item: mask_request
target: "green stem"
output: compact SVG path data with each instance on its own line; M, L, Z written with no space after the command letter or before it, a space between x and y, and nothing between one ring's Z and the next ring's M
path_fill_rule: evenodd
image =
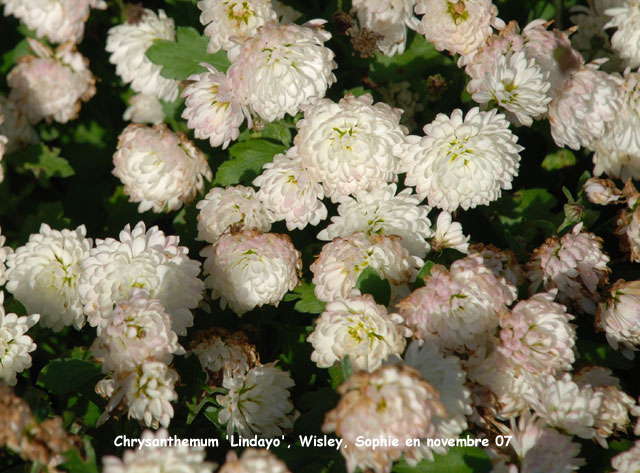
M562 30L562 24L563 4L563 0L554 0L555 18L555 28L559 30Z

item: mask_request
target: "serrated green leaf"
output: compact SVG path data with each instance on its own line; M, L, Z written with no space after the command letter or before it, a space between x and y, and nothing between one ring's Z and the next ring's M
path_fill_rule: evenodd
M575 165L577 161L574 153L570 149L563 148L554 153L547 154L541 164L544 170L551 171L567 168Z
M60 177L64 178L72 176L76 173L66 159L60 156L60 148L54 148L51 149L43 143L38 144L29 146L27 149L18 151L10 154L9 161L16 166L17 171L23 173L29 171L33 173L35 177L47 180L53 177Z
M292 291L284 296L284 301L291 301L295 300L299 301L295 304L294 308L297 312L313 314L319 314L325 311L326 303L317 299L314 292L315 286L313 283L309 283L305 281L301 281L303 282Z
M414 467L409 466L403 459L393 466L392 472L397 473L487 473L492 470L492 464L487 454L481 448L473 447L451 447L446 455L442 455L434 454L434 461L424 460Z
M424 278L430 275L431 269L436 264L432 261L426 261L416 277L414 285L414 289L415 289L425 286Z
M87 362L75 359L67 358L65 359L58 359L50 361L41 371L38 377L37 385L54 394L64 394L73 392L78 390L78 388L88 381L101 376L101 369L99 364Z
M256 139L237 143L229 148L229 152L234 159L230 159L221 164L219 167L214 180L214 185L221 186L235 185L240 183L251 184L254 178L261 173L263 165L272 161L275 154L283 152L286 148L284 145L261 139Z
M356 288L360 290L363 294L368 294L372 295L377 303L385 306L389 304L391 294L390 283L385 279L381 279L373 268L367 267L361 273L356 283Z
M230 64L225 51L221 50L214 54L207 53L208 38L200 34L194 27L177 27L176 41L162 40L157 40L146 50L146 56L155 64L162 65L161 76L171 79L186 80L190 75L206 71L199 63L206 63L225 73Z

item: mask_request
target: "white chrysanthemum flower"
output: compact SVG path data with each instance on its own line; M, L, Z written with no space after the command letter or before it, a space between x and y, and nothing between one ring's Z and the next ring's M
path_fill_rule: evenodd
M310 359L321 368L328 368L348 356L355 370L374 371L393 354L400 355L404 350L406 342L403 329L398 325L404 320L396 314L389 314L384 306L377 304L371 295L366 294L347 298L338 298L328 303L325 310L316 321L315 329L306 340L315 347Z
M329 302L339 297L348 298L360 275L368 267L374 269L380 278L387 279L391 286L392 294L402 291L408 282L413 281L423 263L421 259L410 255L400 242L400 238L396 236L375 235L367 236L362 233L356 233L348 237L336 238L331 242L324 245L320 254L310 268L314 274L313 281L316 297L322 301Z
M614 182L609 179L601 179L591 177L583 184L583 190L589 202L599 205L606 205L617 202L620 198L622 194L620 190L616 186Z
M230 436L235 432L244 437L250 437L257 435L268 437L281 436L284 430L292 429L295 415L294 407L290 399L289 389L295 385L289 374L276 367L275 362L264 365L256 366L243 375L233 375L226 378L223 383L223 387L229 390L227 394L217 396L216 400L222 407L218 414L218 421L222 424L227 424L227 432Z
M80 110L82 101L87 101L96 94L95 79L89 68L89 61L77 51L74 42L68 42L61 45L54 52L50 48L35 40L28 38L29 45L36 55L22 56L6 78L11 90L10 97L26 114L31 123L36 123L43 119L65 123L76 118Z
M387 183L396 181L401 154L406 132L406 128L399 124L401 111L381 102L374 104L371 94L365 94L356 98L352 95L347 95L336 104L328 99L323 99L314 106L305 110L305 118L297 123L299 131L295 141L299 156L313 178L323 184L326 193L335 202L348 195L360 190L373 190Z
M338 216L332 217L330 225L318 234L318 240L331 240L336 237L346 237L361 231L367 235L377 234L382 235L396 235L402 237L401 244L412 254L423 258L430 249L427 239L432 236L431 223L427 216L430 208L420 204L421 199L412 193L412 189L405 189L396 195L397 186L392 184L382 186L370 191L355 191L355 198L346 197L342 200L338 209Z
M165 115L162 104L156 97L155 95L149 94L136 94L129 99L129 106L125 111L123 115L123 120L135 123L140 123L158 125L164 121Z
M84 34L84 25L89 16L91 8L106 9L107 5L104 0L4 0L0 2L5 4L5 15L13 14L18 18L30 29L35 31L36 37L41 38L46 36L51 43L62 43L69 41L77 43L81 42Z
M327 217L327 209L322 200L324 196L322 185L314 180L307 169L303 166L295 146L289 149L285 155L279 154L275 155L272 163L264 164L262 174L254 179L253 184L260 188L257 195L262 204L273 214L274 221L285 220L288 230L303 229L309 224L316 225Z
M553 302L556 294L553 292L536 294L529 299L519 302L508 315L501 317L500 322L501 329L499 337L501 342L497 349L513 363L533 374L537 375L547 373L554 374L560 371L569 371L575 359L574 349L576 336L574 325L569 323L574 317L566 312L566 308L562 305Z
M272 216L259 200L254 189L239 185L225 188L213 187L203 199L197 203L196 208L200 210L197 226L198 230L198 240L206 241L214 244L222 234L232 229L256 229L267 232L271 229Z
M207 52L214 53L222 49L227 51L229 58L232 62L236 59L240 48L243 43L256 35L260 27L271 21L277 21L277 16L270 0L202 0L197 3L198 8L202 11L200 18L200 23L206 26L204 32L209 38Z
M514 286L518 287L526 282L525 274L521 265L517 262L517 258L513 251L500 249L491 244L487 245L480 243L471 246L470 249L472 252L477 253L481 256L485 265L493 272L496 277L503 277L509 283Z
M496 278L491 270L482 263L482 256L472 255L454 262L449 270L440 265L433 266L430 273L424 280L425 286L414 291L410 296L397 304L407 326L421 339L435 344L444 350L464 352L467 348L472 350L485 346L499 325L499 318L516 298L516 289L501 278Z
M611 461L611 467L615 470L611 473L626 473L635 472L640 470L640 440L636 440L635 444L629 449L613 457Z
M553 139L559 147L567 146L575 150L592 147L594 143L605 135L607 124L616 120L622 105L622 90L619 79L602 71L598 70L598 60L581 68L567 79L558 94L549 105L549 111L548 115Z
M182 96L185 100L186 107L182 114L182 118L187 119L187 126L194 131L195 138L208 139L212 147L222 146L223 150L227 148L230 142L237 139L239 135L239 129L243 122L246 114L246 107L235 98L233 91L233 86L225 75L209 64L201 63L209 71L188 76L188 80L192 82L184 89ZM219 2L221 0L210 0Z
M190 345L192 351L198 358L204 370L218 378L213 381L217 383L232 375L243 375L259 363L259 357L255 346L248 343L247 335L240 331L232 334L221 328L213 328L196 332Z
M179 90L177 81L165 78L160 75L162 67L151 62L145 55L148 48L157 40L164 40L175 41L175 30L174 21L166 16L164 10L159 10L158 14L149 9L145 9L139 21L115 26L110 29L107 36L106 51L112 54L108 60L116 66L116 71L125 83L131 83L131 88L136 92L153 95L167 102L172 102L177 98Z
M215 463L205 462L206 452L204 447L200 446L191 447L180 444L169 442L170 437L167 429L161 429L156 432L145 430L140 437L142 443L134 449L129 449L125 451L122 459L112 456L102 457L103 473L138 473L154 471L171 471L183 473L213 473L216 468Z
M503 109L508 118L516 125L532 126L533 119L539 119L547 113L548 105L552 97L547 93L551 85L547 80L547 76L536 63L534 59L528 59L522 50L507 57L499 56L492 73L485 75L480 86L480 91L472 95L473 100L482 104L494 102Z
M598 288L606 284L610 270L607 266L609 258L602 250L602 239L594 234L582 231L582 223L574 227L573 231L564 235L560 239L556 236L549 237L543 245L535 249L533 256L527 265L528 270L527 277L532 281L529 291L532 295L541 287L546 291L557 287L558 291L557 300L564 305L573 305L590 314L595 314L596 305L600 299L598 292Z
M178 337L171 327L171 317L166 311L160 300L150 298L147 292L141 289L136 289L130 298L118 301L112 315L91 348L92 354L103 362L102 370L107 374L113 372L122 373L135 371L138 365L150 361L158 361L170 365L174 354L185 354L184 350L178 343Z
M439 213L436 223L435 233L433 237L430 241L432 251L440 251L448 248L452 248L460 252L465 254L469 252L469 243L470 236L465 236L460 223L452 221L452 215L448 212L443 211Z
M435 438L457 438L468 426L466 417L472 414L471 392L465 385L467 378L458 358L452 355L444 356L434 344L422 344L414 340L409 346L404 356L405 363L414 369L439 392L439 396L446 410L446 417L434 416L433 422L436 428ZM405 458L412 467L425 457L433 461L433 451L444 455L447 449L429 448L423 440L420 446L405 454Z
M147 291L150 297L160 299L166 310L172 316L172 328L179 335L186 335L186 328L193 325L193 315L190 309L195 309L202 297L204 285L198 278L200 270L200 262L188 258L188 249L179 245L179 238L175 236L167 236L155 226L146 231L145 222L140 222L131 230L128 224L120 233L119 240L108 238L104 240L96 239L96 245L82 264L83 273L78 288L90 326L105 326L108 320L112 317L115 304L118 300L130 298L135 288L141 288Z
M315 103L324 96L328 87L336 80L332 70L338 65L333 61L334 53L323 45L332 36L321 28L325 20L313 20L302 26L293 24L283 25L271 22L259 29L256 35L245 42L236 61L232 64L227 73L241 102L250 105L253 111L263 119L269 122L283 118L285 114L294 115L304 106Z
M11 386L17 385L17 374L32 366L30 353L38 347L31 338L25 333L38 322L40 316L36 314L18 317L15 313L6 313L4 307L4 292L0 291L0 380Z
M599 304L596 316L596 328L606 331L606 338L612 348L621 351L626 358L633 359L640 343L640 319L638 315L640 311L640 281L629 281L619 280L611 287L608 298Z
M572 435L576 435L587 440L596 436L595 420L602 403L603 393L594 390L588 385L581 388L572 380L570 373L565 373L562 377L557 379L552 375L544 375L536 378L536 382L532 384L533 392L524 394L524 396L536 412L549 426L561 429Z
M417 28L418 33L423 34L428 41L432 42L435 48L439 51L446 50L453 54L469 54L481 46L492 33L492 26L499 29L505 26L504 22L497 17L497 7L489 0L459 0L455 2L444 0L417 0L415 10L416 14L424 14Z
M401 54L405 51L407 36L407 27L415 31L420 23L413 11L417 0L354 0L351 5L356 11L360 27L369 29L383 36L377 45L381 52L389 57L397 54Z
M415 186L417 194L422 198L428 197L429 205L448 211L453 211L460 207L464 209L473 208L479 205L486 205L500 197L502 189L511 189L511 182L518 172L520 157L519 153L523 148L516 144L518 137L511 132L507 118L495 110L481 112L478 107L471 109L463 118L463 112L459 109L454 110L450 117L439 113L434 121L424 127L425 137L410 137L410 144L402 160L402 170L407 172L406 185Z
M79 295L78 286L82 273L81 265L89 255L93 240L86 238L86 230L83 224L73 231L66 229L61 231L53 230L46 224L42 224L39 233L30 235L28 243L16 249L14 253L9 254L7 260L7 289L23 304L27 311L41 314L40 323L45 327L50 327L57 332L65 326L73 325L78 331L85 325L82 302Z
M291 473L284 462L268 450L261 449L248 448L244 450L239 458L234 450L229 450L226 456L225 463L217 473Z
M0 95L0 115L4 115L4 121L0 120L0 135L4 135L7 139L6 146L6 152L9 153L39 141L39 136L29 123L25 112L20 109L13 101L1 94Z
M113 157L114 165L113 174L123 182L125 194L129 196L129 202L139 202L137 211L141 213L151 209L156 213L166 212L176 210L191 202L204 187L204 179L211 180L212 174L205 155L182 133L175 134L164 124L151 127L139 124L129 124L119 136L118 147Z
M619 2L611 8L605 10L604 14L610 17L610 21L603 28L617 28L610 40L613 48L621 57L627 61L628 66L635 69L640 65L640 3L636 0L624 0Z
M223 234L214 244L202 250L201 255L205 257L204 272L209 275L205 280L205 284L212 289L212 299L221 298L220 304L223 309L228 305L239 317L256 307L268 304L277 306L287 292L294 289L299 283L299 274L302 268L301 255L294 247L288 235L269 233L264 233L258 230L245 230L240 232Z
M429 438L436 435L435 416L446 417L446 411L435 388L422 378L416 370L405 365L386 365L372 373L362 372L355 373L337 389L341 397L337 406L326 414L322 429L325 433L334 432L345 441L349 448L342 448L341 452L346 460L347 472L352 473L358 466L363 470L371 469L376 473L390 473L392 462L398 459L403 453L410 452L412 448L407 446L407 440ZM355 446L357 438L372 439L384 439L388 441L379 447Z

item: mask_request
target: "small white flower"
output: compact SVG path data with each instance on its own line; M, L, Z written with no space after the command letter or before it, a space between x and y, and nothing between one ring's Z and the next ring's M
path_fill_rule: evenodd
M262 449L248 448L244 450L239 458L234 450L229 450L227 454L225 463L220 469L218 473L291 473L284 462L268 450Z
M139 21L135 23L129 23L112 27L108 33L106 47L106 51L112 54L108 60L116 66L116 71L123 81L130 84L134 91L146 94L151 94L167 102L172 102L178 97L178 81L164 78L160 74L162 67L151 62L145 55L148 48L157 40L164 40L175 41L175 28L174 21L166 16L165 12L160 9L158 15L151 10L145 9Z
M123 120L127 121L131 121L135 123L143 123L157 125L163 122L165 117L162 104L154 95L148 94L136 94L129 99L129 106L125 111L123 115Z
M247 335L240 331L232 334L221 328L213 328L196 332L191 343L191 350L198 358L204 370L217 377L214 381L223 380L232 375L243 375L259 363L259 357L255 346L248 343Z
M143 421L147 427L157 428L161 425L167 428L174 413L171 403L179 398L173 387L179 378L177 373L162 362L144 362L137 367L136 371L132 372L123 383L124 399L128 407L128 417Z
M621 191L616 186L614 182L609 179L589 178L583 186L583 190L589 202L599 205L606 205L617 202L621 196Z
M6 313L4 307L4 293L0 290L0 380L11 386L17 385L17 374L32 366L31 365L31 357L29 353L33 352L37 347L31 338L25 333L39 321L39 314L18 317L15 313Z
M612 348L621 351L626 358L633 359L640 343L640 320L637 316L640 312L640 281L629 281L619 280L612 286L606 299L599 304L596 315L596 328L606 331L606 338Z
M461 224L457 222L453 222L451 214L445 211L441 211L437 218L435 232L434 236L430 241L432 251L440 251L447 248L452 248L460 252L465 254L469 252L469 243L470 236L465 236Z
M632 68L637 68L640 64L640 3L636 0L623 0L604 11L605 15L611 17L609 22L603 28L617 28L611 39L612 46L619 55L628 62L628 66Z
M76 230L53 230L46 224L42 224L39 233L30 235L28 243L16 249L14 253L9 254L7 260L7 289L24 305L28 312L36 312L41 314L40 323L45 327L50 327L57 332L65 326L73 325L78 330L84 326L85 318L78 288L82 272L82 263L89 255L93 240L86 238L86 228L80 225Z

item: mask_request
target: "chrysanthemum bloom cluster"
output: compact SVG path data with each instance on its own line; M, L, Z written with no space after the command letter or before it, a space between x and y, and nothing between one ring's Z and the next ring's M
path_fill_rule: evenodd
M417 0L415 10L416 14L424 14L417 28L418 33L423 34L427 40L433 43L435 48L440 51L446 50L453 54L468 54L479 48L492 33L492 27L500 29L505 26L503 21L497 18L498 10L491 0L459 0L455 2L444 0Z
M32 124L44 119L49 123L52 119L63 124L78 117L82 101L88 101L96 93L94 76L89 69L89 61L78 52L74 43L70 41L59 46L55 51L33 39L27 38L31 48L36 55L22 56L6 78L11 90L10 97L24 112Z
M113 174L124 183L124 191L132 202L139 202L138 211L143 212L151 209L157 213L176 210L189 203L194 199L197 192L202 192L204 185L204 179L211 180L212 174L205 155L183 134L175 134L164 124L149 127L138 124L129 124L119 137L117 152L113 155L114 167Z
M82 264L83 271L78 288L79 292L84 303L84 311L91 326L104 327L113 315L114 306L118 300L130 298L135 288L141 288L147 291L150 297L161 301L172 320L172 329L179 335L185 335L187 327L193 326L193 315L190 311L197 307L201 299L204 283L197 278L200 271L200 262L188 258L188 248L179 246L179 237L166 235L156 227L146 229L144 222L139 222L132 230L128 224L120 233L118 241L112 238L96 240L96 245Z
M220 468L219 473L291 473L285 463L268 450L260 449L247 448L243 452L239 459L234 450L230 450L227 454L225 464Z
M627 61L627 65L632 68L637 68L640 64L640 30L638 27L640 23L640 3L636 0L622 0L614 4L603 12L611 19L608 23L604 25L604 28L617 28L610 40L613 48L621 57Z
M257 195L264 206L272 215L275 221L285 220L288 230L305 228L308 224L316 225L327 217L327 209L323 202L324 192L321 184L313 179L308 170L304 167L295 146L287 151L285 155L279 154L275 155L272 163L265 164L261 175L254 179L253 184L260 188Z
M295 288L298 284L302 265L300 252L295 249L288 235L269 233L264 233L258 230L246 230L238 232L225 233L212 245L202 250L201 255L205 257L204 267L205 273L209 275L204 283L212 289L212 298L221 298L220 304L223 309L228 305L239 317L256 307L269 304L277 306L287 292Z
M130 105L125 111L123 115L123 120L127 121L131 121L135 123L141 123L157 125L163 122L165 116L161 102L152 94L143 94L139 93L132 96L128 101Z
M461 109L454 110L450 117L440 113L434 121L424 127L425 136L421 138L414 136L409 137L409 146L404 154L401 166L402 171L407 173L405 184L416 187L416 193L422 198L428 198L429 205L448 211L453 211L460 207L466 209L488 204L500 197L502 189L511 189L511 182L518 172L520 157L519 153L523 148L516 144L517 136L512 133L505 116L495 111L483 112L474 107L464 117Z
M165 12L160 9L158 14L146 8L137 22L114 26L109 30L105 50L111 54L109 61L116 66L116 71L123 81L131 84L131 88L136 92L153 95L167 102L173 102L178 96L178 82L174 80L165 78L160 75L162 67L151 62L145 55L148 48L157 40L166 40L175 41L175 28L174 21L166 16Z
M348 237L336 238L331 242L324 245L320 254L310 268L314 275L313 280L316 297L322 301L329 302L338 297L346 298L350 295L361 273L368 267L374 269L380 278L388 280L391 286L392 293L402 293L407 283L414 280L422 264L422 260L409 254L400 241L400 237L380 235L375 234L370 236L360 233L356 233Z
M173 415L173 408L170 403L178 398L173 387L178 378L178 374L166 365L171 363L174 354L184 354L184 349L177 343L177 335L171 328L172 321L160 300L150 298L147 292L141 289L135 289L130 298L118 301L111 317L102 328L91 349L95 357L103 363L101 370L110 377L101 381L96 388L101 394L110 397L105 416L123 404L128 408L128 417L143 421L146 426L156 428L160 425L167 427Z
M601 179L592 177L587 180L583 186L583 190L589 202L599 205L606 205L617 202L620 198L622 194L620 190L616 186L614 182L609 179Z
M403 53L406 47L407 33L407 27L415 31L420 22L414 14L414 7L417 0L353 0L352 7L356 12L360 28L367 28L378 34L382 35L382 39L376 45L384 55L390 56Z
M292 429L294 420L299 414L293 407L290 397L289 389L295 385L289 374L276 367L275 362L264 365L257 365L244 374L233 374L224 380L223 387L228 390L228 394L216 396L216 401L222 407L218 413L218 421L223 424L227 424L227 432L230 436L235 432L244 437L250 437L256 435L264 437L274 437L282 435L284 431Z
M258 199L253 188L239 185L225 188L215 187L195 206L200 210L197 224L199 240L215 243L222 234L230 230L255 229L267 232L271 229L272 216L265 208Z
M470 251L478 254L482 257L484 265L491 269L496 277L502 277L510 284L517 287L524 283L526 279L524 271L521 265L517 262L516 255L510 250L505 250L498 248L491 244L487 245L480 243L470 246Z
M640 312L640 281L630 281L618 280L611 288L609 294L604 301L599 304L596 316L596 328L606 331L606 337L612 348L619 350L626 358L633 359L640 343L640 320L637 316Z
M39 314L18 317L15 313L6 313L4 307L4 292L0 291L0 380L11 386L17 385L17 374L32 366L31 365L31 357L29 354L37 348L31 337L25 334L29 329L35 325L40 318Z
M423 258L430 249L427 239L432 236L431 223L427 216L430 208L420 204L420 198L412 193L412 189L404 189L396 195L397 186L392 184L382 186L370 191L356 191L353 198L349 197L343 198L338 208L338 216L332 217L330 225L318 234L318 240L330 240L336 237L346 237L358 232L362 232L367 235L396 235L402 238L401 243L411 254Z
M0 93L0 112L4 117L4 121L0 120L0 134L4 136L7 140L5 144L7 153L11 152L35 143L39 141L38 135L30 124L24 111L10 99Z
M7 289L23 304L27 311L40 313L40 324L58 331L67 326L71 325L80 330L86 323L78 287L82 272L82 263L89 255L93 240L86 238L86 230L84 226L80 226L74 230L53 230L46 224L42 224L39 233L31 234L26 245L17 248L15 252L8 255L7 262Z
M326 432L334 432L346 442L348 448L342 448L341 452L347 462L347 470L351 473L358 467L372 470L376 473L390 473L392 463L413 447L408 447L406 443L408 439L419 439L432 437L436 435L435 416L446 417L446 411L435 388L421 377L417 371L407 366L399 365L386 365L372 373L360 372L354 374L337 389L341 397L337 406L326 414L322 430ZM396 445L384 445L376 448L368 447L356 447L356 438L362 436L368 439L397 439Z
M615 470L611 473L624 473L636 471L640 468L640 440L637 440L633 446L628 450L621 453L612 458L611 463L611 467Z
M484 346L499 324L499 317L516 298L516 289L501 278L496 278L490 269L483 264L480 255L473 255L454 262L449 270L440 265L433 266L429 275L424 280L425 286L414 291L410 296L398 303L399 313L405 320L405 324L421 339L437 345L446 351L457 351L464 352L465 348L473 350Z
M12 389L0 383L0 417L3 421L3 427L0 431L0 447L5 446L25 460L30 461L45 469L49 473L60 473L58 466L68 461L64 454L73 449L79 447L80 439L67 433L63 427L62 417L54 417L48 418L38 423L27 402L14 394Z
M558 301L563 304L574 306L590 314L595 314L596 305L600 299L597 289L607 283L610 270L607 265L610 259L602 250L602 239L592 233L582 231L582 224L577 224L572 232L565 234L561 239L555 236L551 237L541 246L534 250L534 255L527 265L528 270L527 277L531 280L530 293L534 294L541 286L545 291L554 288L558 289Z
M356 98L352 95L347 95L336 104L328 99L324 99L306 110L304 118L297 123L299 131L295 139L296 148L304 166L315 180L322 183L326 194L335 202L359 190L373 190L386 183L395 181L403 151L400 145L404 142L407 129L399 124L401 111L381 102L374 105L372 96L367 93Z
M207 372L210 382L216 385L221 385L225 378L235 375L243 375L254 367L260 364L256 347L248 342L247 336L241 330L232 334L224 329L215 327L210 329L196 332L190 344L191 352L197 356L203 369Z
M391 355L400 355L404 350L406 342L400 323L404 320L396 314L389 314L384 306L377 304L371 295L366 294L345 298L337 298L327 304L326 309L317 320L315 328L307 340L315 347L310 359L321 368L328 368L348 356L355 370L374 371Z
M167 441L170 437L167 429L161 429L156 432L148 430L143 432L140 439L143 443L139 447L125 451L122 459L112 456L102 457L103 473L138 473L144 471L179 471L183 473L213 473L216 468L216 464L205 461L206 453L204 447L200 446L191 447L180 444L167 446Z
M443 210L438 216L434 235L430 241L432 251L441 251L447 248L451 248L466 254L469 250L469 242L470 236L465 236L460 222L453 222L451 214Z

